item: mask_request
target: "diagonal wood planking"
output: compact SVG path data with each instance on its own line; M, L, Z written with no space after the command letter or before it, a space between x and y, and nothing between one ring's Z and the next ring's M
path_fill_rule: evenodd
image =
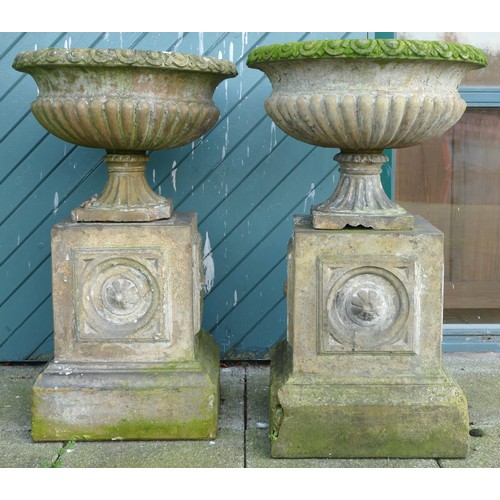
M36 86L31 78L12 69L12 61L17 53L43 47L84 47L133 48L143 50L175 50L229 59L238 66L239 76L225 81L217 88L214 99L222 114L217 125L203 137L182 148L152 152L147 177L156 191L173 199L176 211L198 211L199 229L203 238L206 275L203 326L212 333L220 346L222 357L228 359L252 359L265 357L274 343L284 337L286 329L286 302L282 292L286 276L286 246L291 235L293 214L308 213L311 203L326 199L336 183L333 151L306 145L287 136L277 128L266 114L263 104L270 92L270 83L261 72L247 68L245 63L248 52L256 46L287 41L337 37L364 38L367 33L0 33L0 361L48 359L52 352L52 325L50 233L53 224L68 217L72 209L103 188L107 176L101 162L104 151L75 146L49 135L30 114L29 107L36 94Z

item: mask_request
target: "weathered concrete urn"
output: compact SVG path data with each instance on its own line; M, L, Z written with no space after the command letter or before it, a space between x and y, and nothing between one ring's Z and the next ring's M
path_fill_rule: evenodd
M456 89L466 72L486 65L486 58L483 52L469 45L427 41L385 40L362 39L358 40L325 40L289 43L260 47L250 52L247 65L265 72L272 84L272 93L265 103L266 111L280 128L296 139L313 145L341 149L335 158L340 165L340 179L336 189L328 200L312 208L313 227L328 229L340 229L347 225L369 227L376 229L407 229L412 227L413 217L388 198L383 190L380 180L381 167L389 159L382 153L385 148L402 148L422 143L442 134L458 121L467 106Z
M486 56L475 47L437 42L393 40L324 40L259 47L249 54L248 65L266 72L272 84L272 93L264 105L270 117L289 135L310 144L341 149L335 158L341 164L338 187L328 200L312 208L312 216L296 216L287 256L287 338L277 345L272 356L269 404L271 453L276 458L320 457L355 458L463 457L467 454L469 421L466 396L441 366L443 280L443 233L420 217L410 215L386 196L380 182L381 165L388 160L382 151L386 148L400 148L422 143L448 130L461 116L466 108L456 89L466 71L486 65Z
M212 128L219 116L219 110L211 99L216 87L220 82L237 74L234 64L228 61L202 56L172 52L142 51L123 49L68 49L51 48L21 53L14 59L13 68L31 75L38 85L39 93L31 108L34 116L49 132L66 141L82 146L107 149L104 160L108 165L109 175L108 182L99 198L90 200L72 213L73 221L147 221L170 218L172 212L172 202L154 193L147 183L144 174L149 151L179 147L196 139Z
M220 348L210 334L201 328L203 279L201 237L197 230L197 217L195 212L173 212L171 201L155 194L147 183L144 174L149 151L177 147L192 141L209 130L220 116L212 98L216 87L223 79L236 76L236 67L230 62L203 56L166 52L101 49L46 49L18 54L13 67L32 75L39 87L39 95L32 105L33 114L47 130L62 139L83 146L106 149L109 177L103 193L72 212L72 218L55 224L52 230L52 290L54 317L54 358L36 380L33 388L32 437L35 441L94 440L145 440L214 439L218 433Z

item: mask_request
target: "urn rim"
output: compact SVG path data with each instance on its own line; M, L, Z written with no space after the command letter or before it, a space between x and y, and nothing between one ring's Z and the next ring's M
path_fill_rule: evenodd
M233 62L208 56L176 52L149 50L86 48L46 48L37 50L27 51L17 54L12 65L15 70L27 72L36 68L49 67L94 67L125 68L130 67L182 71L187 71L223 75L228 78L237 77L237 69Z
M471 45L452 42L421 40L375 39L328 39L322 40L297 41L258 47L250 51L247 60L247 67L257 67L263 63L283 61L325 59L344 59L402 61L436 61L459 62L473 65L477 68L485 67L488 63L486 55L482 50Z

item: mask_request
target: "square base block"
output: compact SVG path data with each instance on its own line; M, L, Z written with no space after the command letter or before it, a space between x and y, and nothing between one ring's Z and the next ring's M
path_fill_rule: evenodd
M34 441L47 441L148 440L179 440L212 439L216 437L218 425L219 397L219 349L210 334L201 330L195 338L195 359L191 361L172 361L164 363L131 363L51 362L34 383L32 414L32 437Z
M292 375L291 370L291 350L286 340L276 347L271 367L270 396L270 420L271 456L275 458L464 458L468 450L468 412L466 400L461 390L445 373L440 380L425 384L396 384L365 383L329 380L310 374Z

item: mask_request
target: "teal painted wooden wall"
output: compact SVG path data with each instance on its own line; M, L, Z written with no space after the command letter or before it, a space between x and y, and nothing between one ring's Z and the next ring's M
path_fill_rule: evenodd
M231 60L238 66L239 76L221 83L215 94L215 101L222 113L217 125L201 139L185 147L151 153L148 177L155 190L173 199L175 210L198 212L199 228L203 241L207 274L203 326L210 331L220 345L223 359L247 359L264 358L274 343L285 336L286 324L283 285L286 279L285 259L287 243L292 231L292 214L309 213L311 203L322 201L330 195L337 181L337 175L332 158L336 151L313 147L294 140L276 128L264 110L263 104L270 91L270 83L261 72L247 68L245 63L248 52L256 46L286 41L337 37L366 38L366 33L0 33L0 361L50 359L53 350L51 287L50 231L53 224L68 217L71 210L103 189L107 170L101 165L104 151L74 146L47 133L30 113L29 107L36 94L36 85L31 77L13 70L11 66L16 53L46 47L94 47L148 49L204 54Z

